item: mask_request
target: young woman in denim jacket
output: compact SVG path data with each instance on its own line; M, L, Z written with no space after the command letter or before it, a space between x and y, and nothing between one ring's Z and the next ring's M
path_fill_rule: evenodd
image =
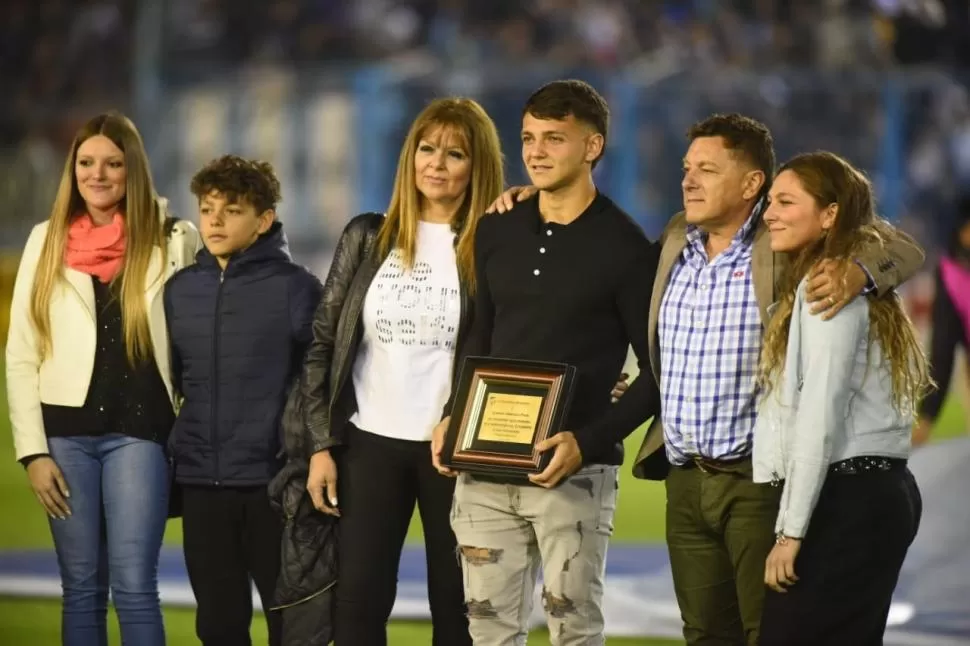
M762 646L881 644L893 591L905 556L918 528L922 504L917 485L907 466L915 407L929 383L927 363L913 327L896 296L857 298L830 319L812 315L805 300L805 277L810 267L824 259L852 258L863 244L888 240L895 232L875 215L872 185L859 171L833 153L821 152L798 156L782 166L770 190L770 204L764 215L774 252L789 254L794 261L765 334L760 379L764 394L754 434L753 468L755 482L772 482L783 488L776 525L777 541L766 562L765 581L767 585L760 640Z

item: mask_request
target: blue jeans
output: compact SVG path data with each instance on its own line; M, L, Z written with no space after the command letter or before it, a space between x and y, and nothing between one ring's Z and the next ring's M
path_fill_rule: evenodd
M123 645L128 646L165 646L165 637L157 585L158 559L167 518L167 500L169 493L169 470L163 447L157 443L117 434L103 436L49 437L50 454L64 474L70 495L68 502L72 514L64 520L54 519L50 521L63 586L62 641L64 646L107 646L106 614L109 587L119 621Z

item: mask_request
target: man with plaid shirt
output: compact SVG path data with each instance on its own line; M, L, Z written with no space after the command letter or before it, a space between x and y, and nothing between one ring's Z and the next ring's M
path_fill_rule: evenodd
M636 477L666 481L667 501L666 532L675 589L688 645L757 645L764 591L765 560L772 546L780 488L752 482L751 449L757 402L756 378L764 325L788 261L771 252L767 228L761 217L775 164L772 138L764 124L740 115L715 115L693 126L687 135L691 143L684 159L684 211L670 221L661 239L662 249L649 315L650 364L661 390L662 412L650 428L633 466ZM867 248L855 262L833 262L815 269L808 289L819 315L832 316L856 296L867 292L888 293L921 268L923 251L901 233L884 247Z

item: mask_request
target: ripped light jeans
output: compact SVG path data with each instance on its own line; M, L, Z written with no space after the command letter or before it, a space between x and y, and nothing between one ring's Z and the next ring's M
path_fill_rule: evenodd
M474 644L482 646L520 646L526 643L540 565L543 573L542 600L553 646L599 646L605 643L602 604L607 547L612 533L618 486L618 466L594 465L584 468L550 491L536 486L499 484L464 474L458 478L450 520L462 555L465 596Z

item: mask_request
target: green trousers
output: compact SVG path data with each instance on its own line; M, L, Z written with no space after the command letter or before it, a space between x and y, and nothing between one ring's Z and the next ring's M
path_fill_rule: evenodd
M666 480L666 534L675 591L684 624L684 637L689 646L757 646L765 588L764 575L766 558L774 543L774 529L782 488L753 482L750 459L716 467L708 464L673 467Z

